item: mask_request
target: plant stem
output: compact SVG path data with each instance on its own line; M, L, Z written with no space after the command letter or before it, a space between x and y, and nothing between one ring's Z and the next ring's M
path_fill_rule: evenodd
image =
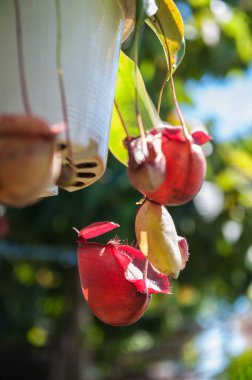
M172 65L170 51L168 47L167 51L168 51L169 70L170 78L170 82L172 93L173 98L176 110L177 113L184 133L185 138L190 139L191 139L191 137L188 131L183 115L180 109L176 94L175 86L173 78Z
M159 94L157 108L157 112L158 116L160 116L160 112L162 99L164 90L167 80L167 76L166 76L162 83L162 84Z
M130 140L130 135L128 131L124 120L121 112L117 103L115 99L114 100L114 104L119 117L122 124L124 130L128 140L129 138Z
M73 231L74 230L78 235L80 231L75 227L72 227Z
M186 124L178 103L176 95L175 87L173 79L172 65L170 49L169 48L169 43L167 43L166 39L164 39L164 43L166 48L168 61L168 72L170 77L170 81L172 92L172 94L175 106L181 125L183 128L184 135L185 137L190 139L191 137L186 126ZM161 105L162 97L165 85L166 85L167 78L167 76L162 84L162 85L159 96L157 111L158 109L158 114L159 116ZM156 18L156 20L161 30L163 35L165 35L162 26L158 21Z
M176 110L177 113L181 124L182 125L184 134L186 138L190 138L190 135L187 128L183 115L180 109L179 104L177 100L175 88L173 77L173 76L171 73L170 79L170 83L172 91L172 94Z
M138 86L138 48L139 30L137 25L136 27L135 35L134 48L134 53L135 73L135 85L136 83L135 90L135 110L137 122L137 124L140 134L142 143L142 147L144 156L148 157L148 152L146 138L141 116L139 109Z
M64 80L63 75L64 77L64 71L62 67L61 57L62 39L62 20L61 15L60 0L55 0L56 19L57 25L57 31L56 54L56 59L58 78L59 86L61 101L63 117L66 128L65 132L66 136L68 155L69 160L71 165L73 162L73 155L71 143L69 124L67 108L67 101L65 91Z
M16 21L16 30L17 46L18 60L19 74L20 80L21 92L22 100L25 112L27 115L31 115L32 113L28 95L27 84L25 72L24 61L23 41L22 30L22 26L19 0L14 0L15 19Z

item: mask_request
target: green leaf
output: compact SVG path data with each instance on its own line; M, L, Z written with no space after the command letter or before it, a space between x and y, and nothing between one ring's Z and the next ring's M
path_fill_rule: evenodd
M186 45L185 43L185 39L183 38L181 45L175 56L175 62L173 64L173 71L175 71L175 69L179 66L182 61L185 54L185 49Z
M137 122L135 102L136 89L135 68L135 63L121 51L117 79L115 97L115 102L112 116L110 137L109 146L110 150L115 157L125 165L127 165L128 159L128 154L123 144L123 140L127 137L124 126L125 125L130 136L135 137L140 135ZM139 69L137 69L137 80L138 102L138 106L145 131L155 128L158 118L155 108L152 103L147 92Z
M185 50L184 27L183 20L181 15L178 9L175 4L172 0L155 0L158 6L158 10L155 15L148 18L146 22L156 34L160 41L164 50L167 63L168 71L167 80L169 79L170 65L171 61L172 70L175 71L175 70L181 62L183 58Z

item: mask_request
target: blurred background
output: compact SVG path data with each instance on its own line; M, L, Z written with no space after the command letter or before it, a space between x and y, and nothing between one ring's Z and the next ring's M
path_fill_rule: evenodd
M139 194L131 187L124 167L109 154L107 171L101 180L89 188L73 193L61 192L59 196L45 199L33 206L22 209L0 208L0 379L53 380L178 380L252 380L252 133L252 0L190 0L176 2L184 19L186 38L186 54L174 77L178 98L189 128L206 127L214 139L204 147L208 165L206 180L200 192L193 201L184 206L169 208L179 235L186 236L190 247L190 259L186 268L172 285L174 291L170 296L154 295L149 309L140 321L129 327L110 327L97 320L88 309L81 293L76 262L76 234L72 229L73 225L79 229L94 221L111 220L122 225L118 233L122 241L135 242L134 222ZM140 68L153 103L157 104L158 95L165 73L166 65L162 49L154 34L145 26L139 52ZM171 122L174 118L174 109L169 84L165 90L161 111L162 119ZM106 242L113 236L109 234L96 240ZM124 46L126 53L130 53L130 42Z

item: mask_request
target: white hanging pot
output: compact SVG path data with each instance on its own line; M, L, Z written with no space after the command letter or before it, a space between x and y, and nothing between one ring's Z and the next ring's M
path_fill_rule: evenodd
M61 186L71 192L89 185L98 180L105 171L108 147L109 130L113 104L116 78L121 42L128 36L134 25L135 4L134 0L31 0L9 0L0 2L0 117L7 115L23 115L42 118L49 126L64 125L66 130L57 136L57 145L62 154L63 166L72 166L71 180ZM57 193L55 186L49 193L42 192L41 196Z

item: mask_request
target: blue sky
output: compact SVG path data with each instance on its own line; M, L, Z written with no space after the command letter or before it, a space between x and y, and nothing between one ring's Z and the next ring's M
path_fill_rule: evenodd
M194 106L182 106L184 115L188 121L193 120L204 122L210 119L214 121L214 128L211 132L217 141L225 141L234 139L237 136L242 136L250 134L252 137L252 64L244 75L230 75L221 80L213 78L209 76L205 76L199 81L189 81L186 85L187 90L195 103Z

